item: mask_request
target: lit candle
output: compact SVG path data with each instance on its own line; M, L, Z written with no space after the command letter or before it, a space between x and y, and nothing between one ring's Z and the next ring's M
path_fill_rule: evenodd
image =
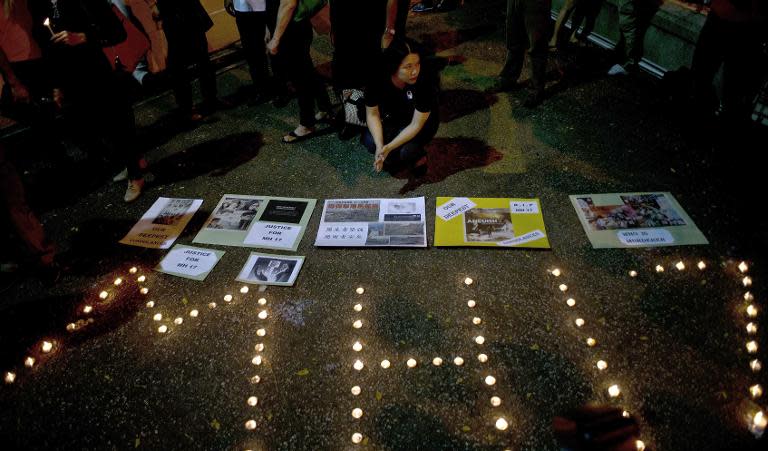
M661 265L657 265L655 268L656 272L660 273L663 272L664 272L664 267Z
M44 353L48 353L52 350L53 346L53 345L51 342L47 341L43 341L41 348L41 349Z
M563 284L559 285L559 290L562 292L566 292L568 290L568 286L566 284Z
M114 280L114 284L115 286L119 286L123 282L122 278L119 278L119 277Z
M458 356L454 358L454 364L457 366L461 366L464 364L464 360L462 357Z
M683 261L678 261L675 265L676 269L680 270L678 271L682 271L685 269L685 265Z
M752 285L752 281L751 277L747 276L745 276L742 280L742 282L744 287L748 287Z
M582 318L577 318L575 321L575 323L577 327L581 327L585 324L585 320Z
M261 328L257 330L257 336L262 337L264 337L266 334L266 329L262 328Z
M432 362L434 366L438 366L442 365L443 361L442 358L438 357L435 357L432 361Z
M93 308L91 307L93 306L87 305L83 307L83 313L87 314L92 312Z
M476 304L475 300L468 300L467 302L467 306L470 308L474 308L476 305Z
M750 293L749 291L744 294L744 299L749 302L753 301L754 299L754 297L751 292Z
M138 273L136 272L138 271L137 267L132 267L129 269L129 273L132 274Z
M598 361L597 361L596 365L599 370L605 370L607 367L607 362L603 361L605 360L600 360Z
M258 315L259 318L263 320L267 318L268 317L268 313L266 310L262 310Z
M699 270L703 270L706 269L706 265L704 261L699 261L697 265L697 266Z
M174 323L177 325L181 325L183 323L183 319L182 317L178 317L174 319Z
M409 368L413 368L417 365L417 361L415 359L411 358L409 359L408 359L406 363Z
M746 325L746 329L748 334L755 334L757 331L757 325L754 323L751 322Z
M561 275L561 271L557 268L554 268L551 272L552 275L556 277L559 277Z
M361 442L363 438L362 434L356 432L354 432L351 439L353 443L357 444L361 443Z
M253 420L248 420L245 424L245 428L248 430L254 430L256 427L256 422Z
M252 396L247 399L247 404L252 407L257 405L258 403L258 399L256 396Z
M358 419L362 417L363 413L362 409L358 408L354 408L352 411L352 417Z
M262 306L267 304L267 300L263 297L258 299L257 303Z
M47 27L49 30L52 36L54 35L54 32L51 27L49 18L46 18L43 23L45 27Z
M496 383L496 379L492 375L488 375L484 380L487 385L491 386L495 384Z
M103 300L107 298L109 294L107 291L101 291L99 295L99 298Z
M223 299L226 302L231 302L233 298L234 297L230 294L226 294Z
M586 343L589 347L593 347L596 345L596 341L594 338L590 337L588 339L587 337Z
M355 320L353 323L353 328L360 329L362 326L363 325L362 320Z
M358 371L362 370L364 367L364 365L362 361L360 360L356 360L353 365L353 368Z
M475 338L475 342L479 345L480 345L484 344L485 340L483 336L478 336Z
M140 290L140 292L143 296L144 295L148 294L149 290L148 288L144 287L143 286Z
M161 321L163 317L161 313L158 313L154 315L153 318L154 321Z
M749 268L746 262L743 261L738 265L738 269L741 271L739 272L745 273L747 272Z
M247 286L242 286L240 289L240 293L245 294L247 294L249 291L249 287Z
M464 284L468 286L473 284L472 283L474 282L472 278L467 277L467 278L464 279Z
M360 295L364 294L365 290L365 289L361 286L356 289L356 293Z
M765 417L762 411L759 411L754 415L752 423L750 426L750 430L758 439L762 436L767 425L768 421Z
M750 368L751 368L753 372L759 372L761 369L762 368L760 360L756 359L752 359L754 360L750 361Z
M501 405L501 398L497 397L498 396L493 396L490 400L490 402L492 406L497 407Z
M507 429L508 427L508 423L503 417L497 419L495 425L495 427L499 430L503 431Z
M354 310L354 311L358 312L362 311L363 307L362 304L355 304L353 308Z
M749 387L749 391L751 396L755 399L761 397L763 393L763 390L761 386L762 385L756 384Z
M68 325L67 323L66 330L70 332L75 331L77 327L75 323L69 323Z
M26 358L24 363L26 367L31 368L33 367L35 363L35 359L32 357L30 356Z
M621 392L620 393L620 388L616 384L612 385L608 388L608 392L609 396L615 398L619 396Z
M389 368L391 366L391 362L389 360L385 359L381 361L380 366L385 369Z
M480 325L482 322L481 318L477 317L474 317L472 321L474 325Z
M633 278L637 276L638 275L637 271L633 270L630 270L629 272L629 276Z
M637 451L644 451L646 448L645 443L641 440L637 440L636 439L635 444Z
M570 299L567 299L566 304L570 307L574 307L576 304L576 300L572 298L568 298Z
M758 310L754 305L750 304L747 308L746 311L748 316L753 318L757 316L758 314Z
M155 305L154 301L149 301L146 303L146 307L149 308L153 308Z
M262 357L259 355L257 355L253 357L252 362L253 365L257 365L257 366L262 364Z
M356 341L353 345L352 347L354 351L358 352L362 350L362 345L361 343Z
M361 388L358 386L354 386L351 388L351 392L354 396L358 396L361 392Z
M630 418L630 413L628 411L624 410L623 412L622 410L622 416L625 418Z
M8 384L12 384L15 380L16 378L16 374L12 372L6 372L4 379L5 383Z
M194 309L190 311L189 315L194 318L199 316L199 311L196 309Z
M488 357L486 354L480 353L482 354L478 354L478 359L481 363L485 363L488 361Z
M168 331L168 327L166 325L162 325L158 328L158 332L162 334L166 333Z
M256 384L260 383L261 379L259 375L255 375L250 378L250 383L252 384Z
M262 343L258 343L254 346L254 350L257 352L262 352L265 348L264 344Z
M755 341L750 341L746 343L746 348L748 352L748 353L753 354L757 352L758 348L757 342Z
M214 302L210 302L208 305L209 309L215 309L217 306L218 305Z
M138 283L139 282L142 283L146 281L146 276L144 275L142 275L137 278Z

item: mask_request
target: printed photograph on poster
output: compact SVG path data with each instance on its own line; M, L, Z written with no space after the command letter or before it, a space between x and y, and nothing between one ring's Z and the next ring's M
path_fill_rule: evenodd
M673 196L667 192L650 192L648 193L622 193L571 195L570 198L591 243L595 248L620 248L707 244L707 240Z
M194 280L203 281L213 269L226 252L220 250L206 249L177 244L168 253L158 265L155 269L156 271L176 276Z
M293 286L304 261L304 256L282 256L265 254L251 253L246 263L239 274L236 280L247 283L263 285L272 285Z
M179 237L190 220L203 203L202 199L184 199L160 197L145 213L142 217L119 242L123 244L149 248L162 249L170 248L174 241Z
M375 222L379 221L380 209L380 200L330 200L326 202L323 222Z
M265 209L258 221L298 224L302 221L304 213L309 203L305 201L299 201L279 199L271 199L267 201Z
M217 208L211 215L204 228L216 230L244 231L248 229L255 217L263 199L254 199L231 197L225 197Z
M498 242L513 239L515 236L510 210L506 209L474 208L464 213L465 235L466 242Z
M317 246L360 247L399 246L404 247L423 247L427 246L424 197L404 199L327 199L325 203L315 244Z
M435 246L448 246L545 248L550 248L539 199L518 198L492 198L438 197L436 201Z

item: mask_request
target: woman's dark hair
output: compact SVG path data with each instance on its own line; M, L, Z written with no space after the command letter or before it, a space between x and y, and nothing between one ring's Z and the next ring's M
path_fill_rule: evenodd
M417 54L422 58L422 53L414 42L407 41L401 38L395 38L387 48L382 51L382 68L387 76L394 74L398 69L404 58L411 53Z

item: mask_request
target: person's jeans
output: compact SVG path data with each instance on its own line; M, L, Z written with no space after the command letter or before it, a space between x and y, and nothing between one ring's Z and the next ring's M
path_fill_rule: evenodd
M396 170L412 166L426 154L424 148L432 139L436 133L438 124L437 120L430 120L418 134L410 141L390 152L384 162L384 169L388 171ZM394 139L405 127L393 127L382 124L384 144ZM374 140L370 131L366 128L361 138L362 143L370 153L375 154L376 150L376 145Z
M190 83L195 75L189 71L188 66L194 64L199 74L201 93L205 104L214 104L217 98L216 73L208 53L208 43L204 30L184 36L179 36L175 33L166 33L169 47L168 68L172 80L173 88L177 104L183 112L191 111L193 106L192 89Z
M237 12L235 18L238 31L240 36L245 58L248 64L250 74L253 84L257 90L262 91L267 88L266 84L268 79L268 66L266 52L266 48L264 40L266 28L267 12Z
M506 42L507 52L506 61L500 77L516 81L520 76L523 66L526 48L531 58L532 78L532 85L535 91L540 92L544 90L549 37L550 33L550 20L551 0L507 0L506 25Z

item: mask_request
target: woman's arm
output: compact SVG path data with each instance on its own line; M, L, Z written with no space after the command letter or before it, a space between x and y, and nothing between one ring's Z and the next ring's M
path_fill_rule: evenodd
M391 150L398 148L403 145L412 140L423 128L431 114L430 112L422 112L415 110L410 124L403 129L392 141L384 145L384 159Z
M278 53L279 44L290 22L293 18L297 7L298 0L280 0L275 30L272 38L267 45L270 54L275 55Z
M366 123L369 131L373 138L377 151L384 146L383 137L383 128L380 116L379 106L366 106Z

